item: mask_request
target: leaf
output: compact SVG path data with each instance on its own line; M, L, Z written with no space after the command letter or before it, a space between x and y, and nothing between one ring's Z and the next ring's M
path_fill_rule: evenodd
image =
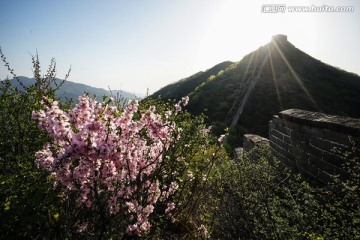
M56 222L57 221L58 221L60 215L58 214L60 213L57 213L53 215L53 216Z

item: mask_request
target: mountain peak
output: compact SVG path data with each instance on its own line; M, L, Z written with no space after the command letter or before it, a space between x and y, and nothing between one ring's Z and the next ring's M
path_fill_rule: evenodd
M283 43L288 42L287 37L287 35L282 34L278 34L273 36L272 37L272 42L275 43Z
M234 136L240 136L245 133L255 133L262 136L268 136L268 122L274 114L286 109L296 108L311 111L315 111L335 115L339 115L359 118L360 114L359 108L355 107L360 105L359 93L360 89L360 77L356 75L323 63L295 47L288 39L286 35L279 34L273 36L271 42L248 54L240 61L233 64L229 63L225 64L220 67L213 68L200 74L191 76L184 81L175 83L156 92L151 97L156 98L160 95L162 99L178 99L189 94L190 99L188 110L194 114L206 113L208 122L218 134L222 134L221 130L235 124Z

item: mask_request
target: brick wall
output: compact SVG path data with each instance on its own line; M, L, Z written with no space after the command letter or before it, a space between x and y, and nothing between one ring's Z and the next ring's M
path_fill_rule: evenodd
M295 109L289 109L281 112L273 117L269 124L269 140L272 153L279 159L285 163L296 168L302 173L312 178L324 183L328 183L331 179L331 175L338 174L342 177L346 177L347 173L339 167L347 160L345 155L349 153L351 157L360 157L360 119L342 117Z

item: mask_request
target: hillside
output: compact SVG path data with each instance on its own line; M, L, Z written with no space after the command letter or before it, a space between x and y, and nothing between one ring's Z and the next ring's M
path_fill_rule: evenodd
M213 75L215 75L220 72L218 71L224 70L228 67L233 63L229 61L228 61L221 63L203 72L199 72L187 78L182 79L174 83L168 85L151 95L154 96L161 96L162 99L180 99L184 96L194 91L197 87L206 82L209 77Z
M153 94L151 98L156 98L160 95L162 99L174 98L178 100L181 96L190 95L189 111L195 114L204 112L208 117L208 123L214 126L218 133L235 121L233 129L233 136L236 146L240 143L238 136L244 133L251 133L268 136L268 122L274 114L286 109L295 108L357 118L360 118L360 80L359 76L321 62L298 49L288 41L286 36L282 35L273 36L272 41L247 55L240 61L230 65L209 77L205 81L196 74L186 79L190 83L198 85L189 90L184 88L183 80L166 87ZM174 90L170 93L164 90L170 88ZM236 122L236 115L240 116Z
M67 80L57 92L58 97L62 99L71 99L76 100L79 96L84 94L85 92L90 94L90 96L96 96L100 102L103 96L110 96L112 92L115 97L118 94L125 99L135 99L143 97L132 93L120 90L113 90L109 91L101 88L92 87L88 85L68 81ZM29 78L21 76L19 78L25 86L29 86L35 83L35 78ZM12 86L22 89L22 88L15 79L10 80ZM59 79L55 79L58 83L62 80Z

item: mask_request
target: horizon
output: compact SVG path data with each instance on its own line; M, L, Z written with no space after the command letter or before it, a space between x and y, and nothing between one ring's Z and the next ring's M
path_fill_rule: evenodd
M360 3L355 1L344 1L340 4L335 1L292 1L290 6L353 6L353 12L289 12L270 13L264 6L274 5L264 1L256 1L246 4L231 0L223 1L174 1L170 3L163 0L133 2L129 1L57 1L49 2L42 0L35 1L1 1L0 5L6 12L0 16L0 27L6 34L0 35L0 46L11 66L18 76L32 77L30 53L34 55L37 50L44 72L53 56L56 60L58 73L56 78L63 78L71 64L72 71L68 80L98 88L120 90L145 94L148 88L150 94L169 84L190 76L200 71L204 71L224 61L238 62L247 54L270 42L273 35L282 34L287 35L289 41L299 49L327 64L360 75L360 67L357 60L360 53L360 30L356 24L360 18L359 11ZM0 67L0 80L10 76L2 63Z

